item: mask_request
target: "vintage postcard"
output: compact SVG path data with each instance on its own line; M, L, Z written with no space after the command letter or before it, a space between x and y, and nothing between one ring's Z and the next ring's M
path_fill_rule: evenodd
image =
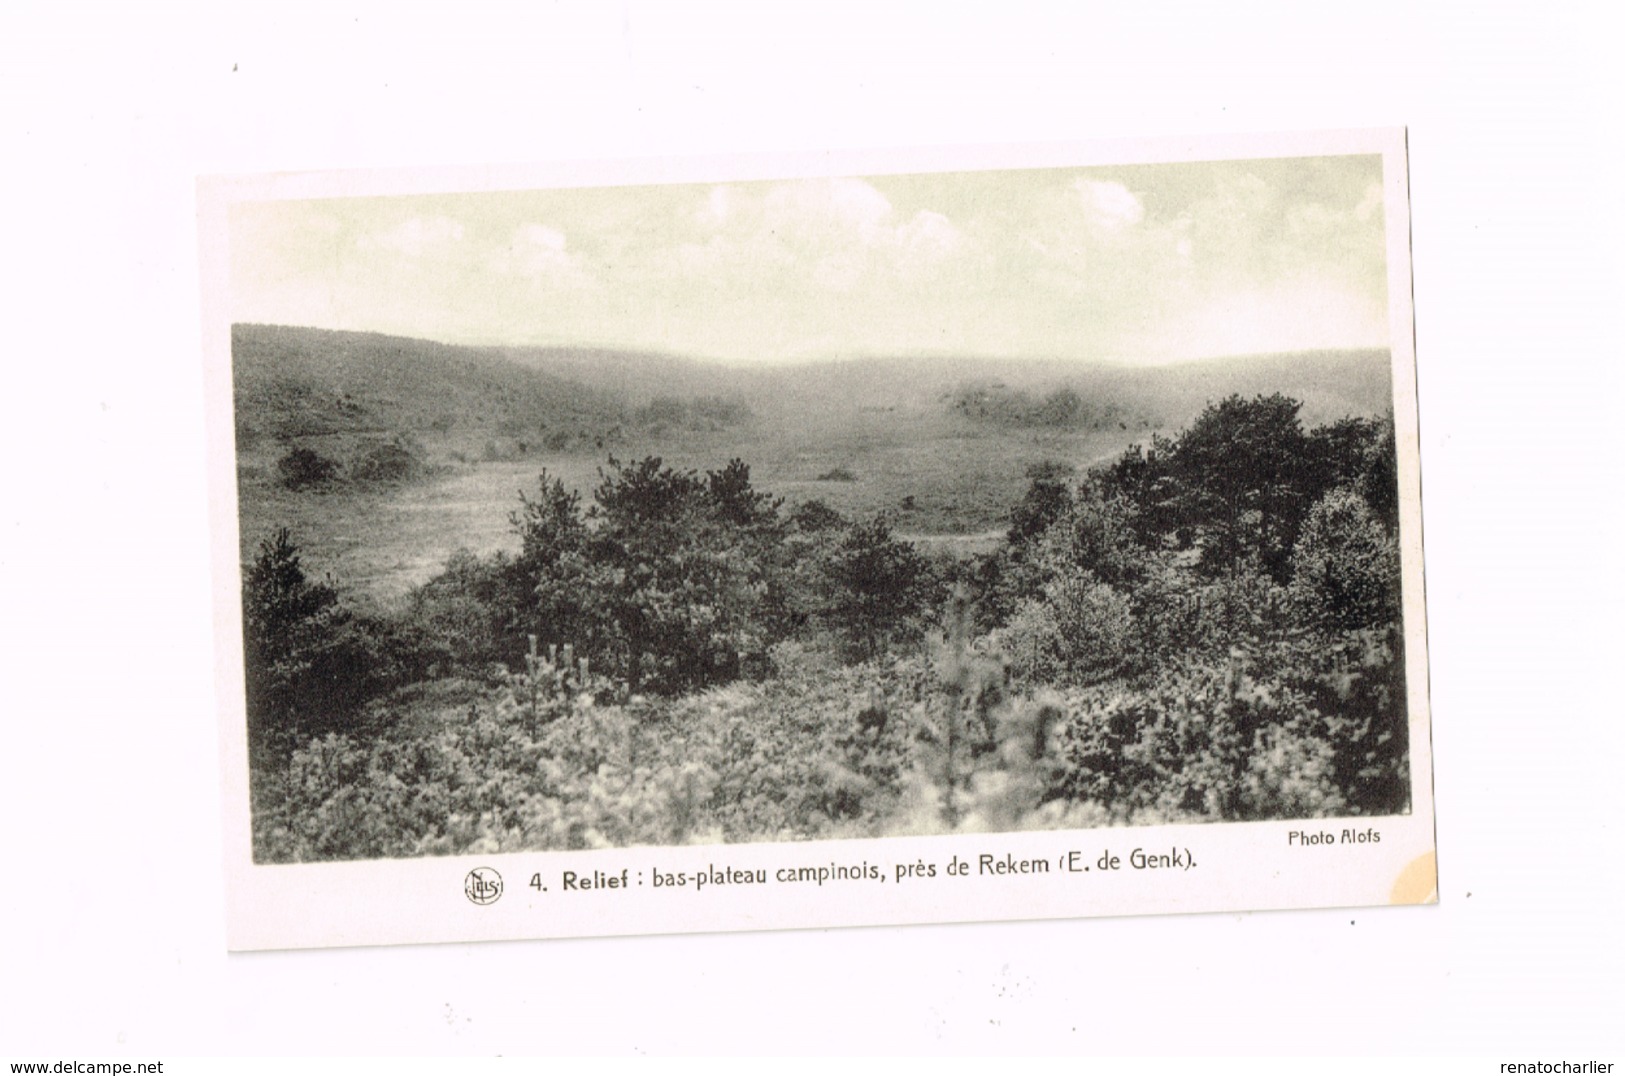
M1426 903L1436 900L1405 144L1402 130L1177 141L212 178L200 182L230 946L245 949Z

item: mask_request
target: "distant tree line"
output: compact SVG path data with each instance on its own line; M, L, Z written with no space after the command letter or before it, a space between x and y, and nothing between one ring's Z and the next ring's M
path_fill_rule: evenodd
M718 431L742 425L752 418L752 410L742 401L734 398L712 395L686 400L669 396L658 396L634 412L632 418L633 423L655 436L670 431Z
M949 398L949 406L952 411L979 422L1010 428L1087 429L1128 428L1130 416L1116 402L1088 400L1071 386L1060 386L1043 395L995 383L960 386Z

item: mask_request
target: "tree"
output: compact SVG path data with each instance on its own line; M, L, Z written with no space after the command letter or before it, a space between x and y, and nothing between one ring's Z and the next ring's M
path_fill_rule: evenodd
M1365 449L1359 474L1356 480L1357 488L1376 516L1390 532L1396 533L1399 527L1397 445L1393 414L1391 410L1375 422Z
M1069 427L1078 423L1084 413L1084 403L1080 395L1072 387L1066 386L1055 390L1045 397L1042 403L1036 410L1036 420L1039 425L1057 427Z
M599 647L632 688L672 693L737 678L746 661L762 657L784 628L780 590L784 529L776 501L752 490L747 466L737 460L705 476L665 467L657 456L624 465L611 458L587 515L591 527L585 550L598 605Z
M1149 447L1133 443L1115 462L1090 471L1088 482L1101 499L1119 501L1128 507L1128 524L1143 546L1155 548L1172 541L1190 545L1191 534L1181 534L1181 520L1178 513L1179 485L1172 472L1171 459L1176 443L1156 433Z
M1092 683L1123 672L1136 642L1132 607L1127 597L1086 570L1062 574L1047 584L1041 597L1024 603L1003 633L1001 642L1027 677L1042 680L1061 676L1078 684Z
M406 625L421 634L428 662L442 664L440 675L451 675L453 670L484 673L493 662L514 666L523 656L527 634L534 629L535 584L523 581L512 557L502 552L485 559L464 548L450 555L442 571L412 592Z
M764 529L776 536L781 527L779 512L783 502L768 494L755 492L751 487L749 466L735 457L720 471L707 473L706 492L712 510L719 520L752 537L760 537Z
M1397 542L1358 493L1347 487L1337 488L1313 506L1293 555L1291 591L1304 616L1319 628L1336 631L1384 627L1398 622L1400 610L1400 568Z
M505 661L517 661L531 633L544 645L574 645L589 648L602 637L595 580L589 560L589 532L580 507L580 496L544 470L539 477L539 494L534 500L520 493L521 507L509 517L522 542L519 554L512 563L509 594L512 604Z
M888 643L918 634L920 619L932 599L933 579L929 563L910 543L895 538L885 517L877 516L865 523L854 523L834 551L825 572L832 592L825 619L845 637L857 656L872 661Z
M1122 498L1104 496L1095 488L1086 486L1070 503L1065 511L1043 535L1037 559L1043 566L1042 580L1077 572L1088 572L1111 585L1128 585L1137 581L1144 571L1147 554L1131 529L1132 508Z
M358 619L341 606L334 587L308 581L289 531L284 528L260 545L259 555L245 573L243 594L246 697L251 734L260 739L278 729L312 732L343 726L388 679L388 658L373 624Z
M1072 504L1072 496L1069 481L1073 469L1068 465L1050 459L1027 468L1029 485L1021 500L1012 508L1010 516L1011 524L1006 538L1011 546L1026 546L1043 534Z
M1277 394L1246 400L1237 394L1207 408L1174 444L1168 462L1174 484L1164 505L1177 529L1200 549L1202 567L1212 572L1233 571L1245 561L1254 559L1278 579L1284 580L1297 531L1317 491L1315 467L1298 416L1300 402Z
M288 489L299 490L324 485L333 479L338 469L337 463L308 448L297 447L284 454L278 461L277 467L281 483Z

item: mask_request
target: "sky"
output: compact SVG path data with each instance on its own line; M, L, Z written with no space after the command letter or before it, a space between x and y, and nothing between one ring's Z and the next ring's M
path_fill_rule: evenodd
M1227 355L1389 345L1381 157L1357 156L761 181L715 184L563 189L237 203L230 217L232 320L375 331L454 343L593 346L658 351L744 364L876 355L944 354L1157 364Z

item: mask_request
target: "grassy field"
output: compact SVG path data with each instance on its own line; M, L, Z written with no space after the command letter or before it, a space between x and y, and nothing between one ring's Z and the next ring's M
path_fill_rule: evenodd
M657 455L671 465L705 472L738 457L751 465L753 485L793 504L819 499L844 514L863 517L885 512L897 531L924 546L966 555L989 550L1003 535L1008 510L1025 491L1027 467L1049 459L1083 467L1121 451L1132 439L1126 432L1042 433L973 429L946 420L893 414L869 416L844 431L770 429L764 422L743 430L627 441L612 449L620 460ZM331 573L345 588L383 602L399 597L437 572L450 554L462 546L482 554L518 547L508 519L522 492L533 493L543 469L589 500L609 451L539 452L518 460L478 461L461 442L431 443L426 447L433 475L400 486L363 489L341 483L324 490L290 491L274 480L276 447L244 454L240 471L240 539L245 560L277 527L289 527L309 566L319 574Z

